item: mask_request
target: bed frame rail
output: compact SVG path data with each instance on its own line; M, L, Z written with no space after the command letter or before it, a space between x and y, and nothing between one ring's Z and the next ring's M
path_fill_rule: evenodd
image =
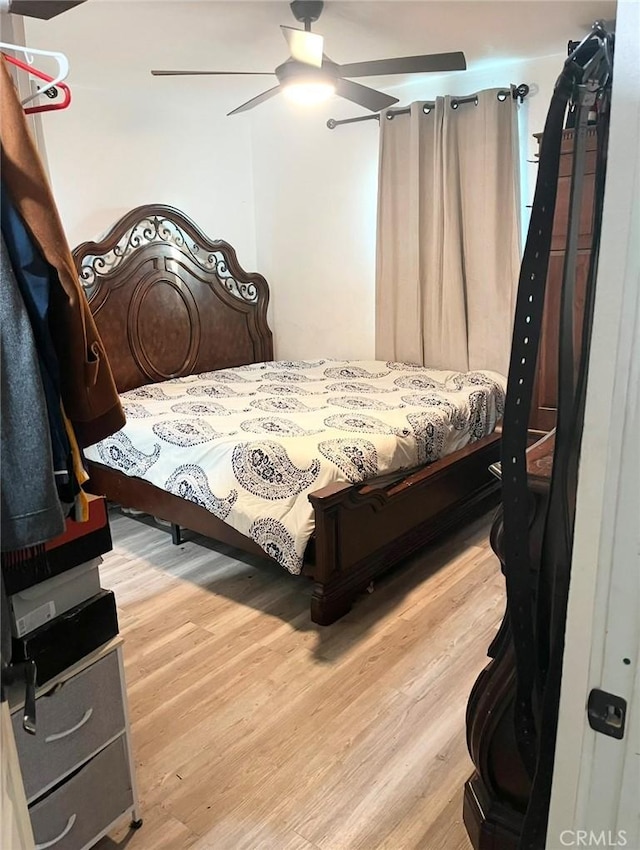
M367 588L374 578L447 531L462 524L498 502L499 483L488 468L500 458L500 435L493 434L426 467L397 483L377 485L373 482L356 488L351 485L332 485L308 496L315 510L316 544L315 563L311 569L315 583L311 606L312 621L324 625L330 624L348 612L358 594Z

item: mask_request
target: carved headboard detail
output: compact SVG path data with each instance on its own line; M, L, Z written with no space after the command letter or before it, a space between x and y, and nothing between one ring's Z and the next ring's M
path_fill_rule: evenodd
M109 358L118 389L122 392L148 383L189 374L273 359L272 335L267 322L269 290L266 280L259 274L245 272L239 264L233 247L222 240L212 241L182 212L167 205L146 205L134 209L117 222L101 241L81 243L73 252L76 267Z

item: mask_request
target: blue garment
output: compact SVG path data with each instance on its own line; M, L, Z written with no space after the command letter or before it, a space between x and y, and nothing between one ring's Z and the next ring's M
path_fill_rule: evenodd
M0 464L2 471L0 482L0 547L4 552L39 545L63 532L65 525L54 477L46 405L31 324L5 246L4 239L0 238L0 354L2 365L0 372Z
M49 327L49 301L52 275L56 274L55 270L45 261L14 205L8 192L2 183L0 201L1 229L16 280L30 320L38 356L40 371L46 402L51 439L54 471L61 501L72 504L76 487L73 476L68 473L73 470L70 446L61 412L61 394L59 366Z

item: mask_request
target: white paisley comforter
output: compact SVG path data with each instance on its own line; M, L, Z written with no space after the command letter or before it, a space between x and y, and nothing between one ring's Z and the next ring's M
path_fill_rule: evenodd
M178 378L128 391L120 396L128 419L124 429L85 451L89 459L143 479L164 490L201 505L257 543L291 573L301 573L304 549L313 530L313 511L307 495L335 481L357 483L380 474L434 461L492 432L503 411L506 379L494 372L457 373L392 362L319 360L311 361L273 361Z

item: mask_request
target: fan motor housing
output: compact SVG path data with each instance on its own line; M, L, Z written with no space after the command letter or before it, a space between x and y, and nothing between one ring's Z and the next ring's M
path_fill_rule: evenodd
M318 20L322 12L324 3L319 0L294 0L289 4L293 15L299 22L307 22L311 23Z

